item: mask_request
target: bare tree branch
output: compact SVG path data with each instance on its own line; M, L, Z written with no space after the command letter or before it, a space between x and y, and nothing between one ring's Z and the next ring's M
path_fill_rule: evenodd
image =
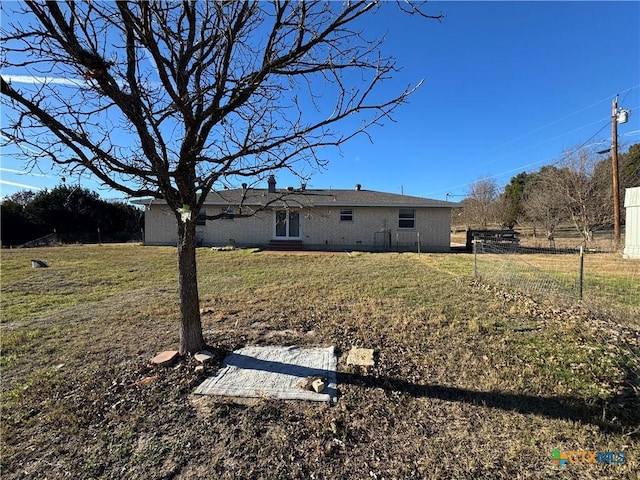
M327 146L337 147L381 122L392 120L391 114L421 85L409 86L394 96L382 97L380 87L398 71L393 57L382 54L383 39L370 39L355 26L382 7L375 1L322 2L256 1L212 2L144 0L91 2L26 0L22 3L5 2L1 8L10 21L2 32L3 55L0 91L6 120L1 128L4 138L39 152L32 161L37 162L42 154L68 172L90 172L108 186L132 196L151 196L166 200L178 222L180 284L190 301L181 303L182 318L193 317L199 322L195 273L194 220L180 214L186 209L197 212L210 190L239 178L257 179L283 168L302 176L327 164L322 154ZM425 14L424 5L398 1L399 8L408 14L439 20L442 16ZM187 339L180 350L202 345L202 336L192 336L193 329L182 330ZM13 86L11 74L32 81Z

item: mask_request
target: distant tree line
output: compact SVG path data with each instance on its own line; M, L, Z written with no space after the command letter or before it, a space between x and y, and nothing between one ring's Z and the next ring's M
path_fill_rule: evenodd
M603 158L589 149L577 149L563 155L561 159L532 173L523 172L512 178L501 192L494 179L482 179L472 184L467 196L462 202L463 208L454 215L454 223L459 227L485 228L499 226L505 228L526 225L552 239L558 225L571 225L586 240L590 240L593 231L609 228L613 225L613 197L611 157ZM624 153L618 154L621 203L624 199L625 188L640 186L640 144L634 144ZM624 223L624 209L622 209L622 220Z
M129 204L108 202L99 198L97 193L75 186L60 185L52 189L38 192L22 191L3 199L0 207L1 219L1 241L3 247L20 245L35 239L55 232L60 241L66 243L74 243L123 242L141 239L141 233L143 212Z

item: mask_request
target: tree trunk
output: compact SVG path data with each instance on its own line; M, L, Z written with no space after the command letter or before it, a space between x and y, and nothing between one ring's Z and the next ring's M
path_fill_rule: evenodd
M178 260L180 306L181 318L181 330L179 350L180 354L193 353L201 350L206 346L202 333L199 303L196 262L195 233L195 219L184 222L178 220L178 240L177 244Z

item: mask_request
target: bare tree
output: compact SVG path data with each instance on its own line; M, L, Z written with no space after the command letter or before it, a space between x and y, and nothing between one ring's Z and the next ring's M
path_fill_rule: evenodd
M536 225L541 225L545 231L546 237L550 241L550 246L554 244L554 234L556 229L562 221L566 219L566 212L562 205L564 201L556 188L558 171L553 167L544 167L537 173L532 175L524 190L523 197L523 204L524 218L534 224L534 233Z
M625 189L640 186L640 144L635 144L630 146L626 152L620 153L618 157L619 173L619 184L621 197L624 197ZM613 201L612 196L613 192L612 183L612 164L611 155L596 163L593 175L602 188L611 192L609 204L613 206ZM621 213L621 219L624 224L626 211L622 208Z
M375 2L248 2L174 2L168 1L66 2L3 3L3 15L10 20L1 33L3 46L1 92L7 118L1 134L31 154L34 162L46 157L72 174L91 172L107 186L133 196L151 196L165 199L177 219L180 307L182 322L180 352L197 351L205 345L200 321L195 254L195 221L188 212L198 212L207 194L214 188L246 177L254 181L282 167L302 175L325 164L319 153L326 146L338 146L387 118L417 88L410 86L392 98L380 98L378 87L396 71L395 60L380 53L381 40L369 41L356 26L381 7ZM433 19L410 3L398 2L401 10Z
M612 224L612 200L610 178L603 178L597 172L596 167L598 160L592 152L582 148L568 151L557 163L557 167L545 167L536 175L536 179L527 193L526 207L528 218L543 223L550 236L560 221L570 221L585 241L591 241L593 230Z
M613 219L612 197L609 179L605 182L595 174L595 167L598 160L593 153L586 149L580 149L575 151L565 154L558 173L556 187L564 200L563 205L568 217L585 241L591 241L593 230L606 225L610 225Z
M468 195L463 201L464 208L463 215L469 224L475 224L484 228L496 221L498 205L498 187L496 181L488 178L478 180L471 185Z

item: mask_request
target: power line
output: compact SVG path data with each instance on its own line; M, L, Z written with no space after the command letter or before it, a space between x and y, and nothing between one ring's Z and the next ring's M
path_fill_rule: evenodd
M561 158L554 161L549 158L519 166L515 168L480 178L471 182L468 182L451 187L438 191L425 194L428 196L445 191L453 191L463 187L469 186L478 181L489 180L495 180L504 175L513 173L517 171L523 171L530 167L541 164L547 164L551 166L557 165L576 152L585 147L604 143L605 141L598 142L591 144L589 143L596 137L606 128L610 125L609 119L597 131L581 144L562 154ZM450 197L455 195L449 194Z
M539 131L556 124L566 119L583 112L599 104L610 100L613 95L610 95L588 106L582 108L572 113L566 115L560 118L542 126L534 129L524 134L518 136L510 140L490 149L483 153L471 158L470 160L481 157L504 146L508 145ZM624 101L630 92L640 86L640 83L623 91L625 94Z
M474 169L468 170L469 171L478 170L479 167L485 167L488 165L492 164L516 154L544 144L578 131L600 122L606 119L608 125L609 123L609 117L605 117L590 123L574 129L555 136L548 138L543 141L528 146L516 151L514 151L485 163L476 165ZM632 109L640 108L640 105L636 105ZM628 89L627 93L633 89L634 87L632 89ZM536 130L542 129L543 127L540 128ZM518 138L522 138L522 136ZM473 156L471 160L474 158Z
M426 194L428 196L447 191L455 190L462 187L466 187L471 185L477 181L496 179L504 175L519 171L525 170L530 167L548 162L552 166L562 162L570 155L587 146L595 145L604 143L608 140L605 140L588 145L591 141L605 129L610 123L607 116L607 120L600 129L586 140L579 146L563 154L561 158L555 161L550 161L553 159L546 159L530 163L505 171L488 176L469 182L445 189L431 192ZM608 99L608 98L601 100L546 125L533 130L526 134L520 136L488 151L487 153L538 131L588 109ZM542 142L527 147L499 158L481 166L484 166L512 155L540 145L547 142L580 130L600 121L603 119L597 121L551 138ZM640 84L629 88L623 91L625 94L624 99L626 99L630 92L640 86ZM631 136L640 133L640 130L635 130L622 135ZM640 106L634 106L633 109L640 108Z

